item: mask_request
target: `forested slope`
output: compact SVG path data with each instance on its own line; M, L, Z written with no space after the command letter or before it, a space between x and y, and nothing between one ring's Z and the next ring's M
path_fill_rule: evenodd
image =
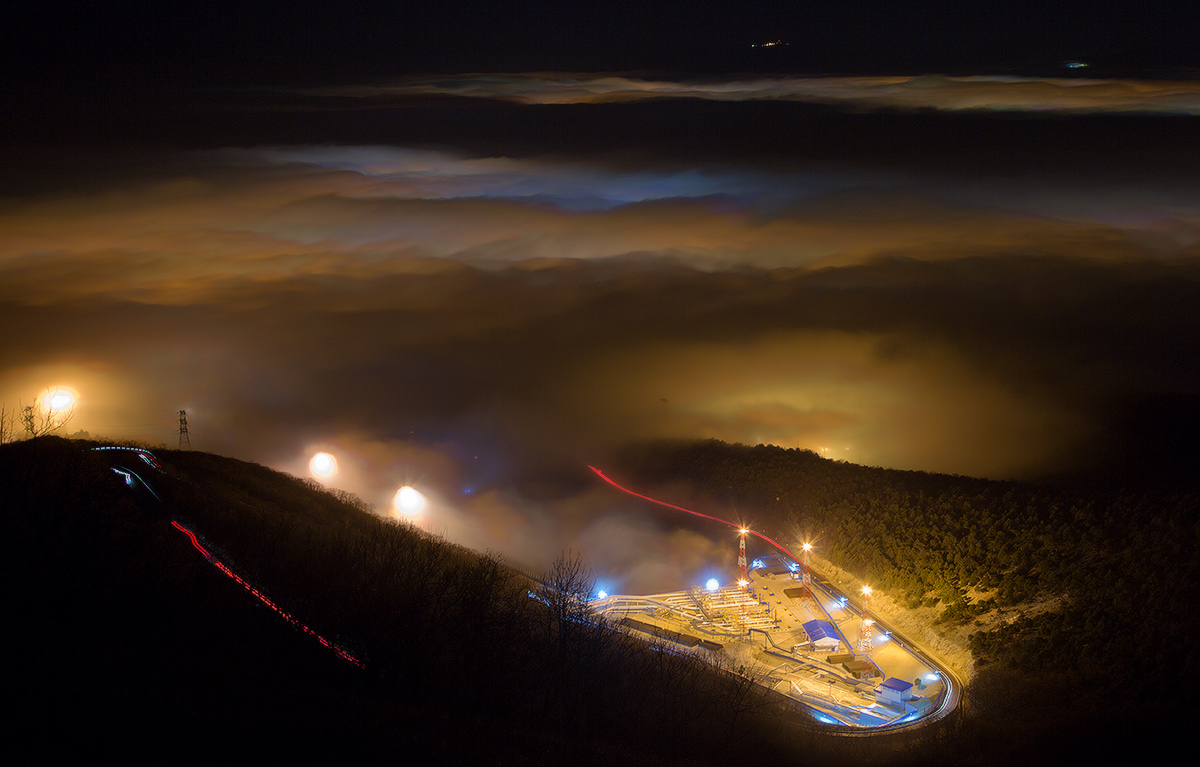
M827 460L809 451L764 446L750 447L711 441L699 443L657 443L628 450L621 462L641 483L684 483L718 504L740 509L749 522L783 540L818 539L824 557L912 604L942 604L941 620L953 623L971 622L989 610L1049 599L1062 602L1059 609L1021 618L994 631L978 631L970 641L978 666L996 662L1021 671L1061 675L1084 687L1120 689L1122 697L1166 703L1194 702L1193 686L1200 676L1192 606L1200 601L1200 503L1196 494L1156 488L1090 490L881 469Z

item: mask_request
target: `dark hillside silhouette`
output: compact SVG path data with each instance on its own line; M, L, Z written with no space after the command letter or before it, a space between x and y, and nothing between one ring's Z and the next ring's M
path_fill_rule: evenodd
M130 487L89 444L46 437L0 447L4 537L12 547L4 565L10 594L8 620L12 659L20 659L6 689L20 705L20 736L67 757L93 757L110 751L187 758L218 742L264 756L416 755L448 761L492 763L499 754L515 763L690 763L737 746L766 757L815 738L808 717L781 698L756 687L748 700L739 676L614 632L589 617L577 591L585 576L578 559L564 557L541 586L514 573L494 556L482 555L368 513L361 501L255 465L200 453L155 451L166 473L142 472L163 501ZM355 668L279 617L201 557L170 519L196 530L206 549L286 611L363 659L365 669Z
M699 467L692 481L715 497L763 495L762 521L803 513L832 532L843 517L865 526L874 546L846 546L835 556L882 567L871 550L917 551L953 590L968 578L1009 577L995 562L1019 568L1022 561L982 546L966 569L953 542L980 538L973 515L1004 520L1001 508L1014 508L1019 523L993 525L1020 548L1031 539L1030 593L1050 588L1049 573L1077 572L1068 589L1089 575L1115 585L1103 598L1077 598L1050 622L1017 622L1008 634L981 639L976 651L990 662L969 692L962 712L934 726L891 736L847 739L825 733L793 704L734 672L618 634L591 618L581 603L591 585L580 558L564 554L539 585L506 568L503 562L373 515L356 499L250 463L194 452L156 451L164 473L143 472L162 500L126 482L90 444L50 437L0 446L0 517L6 543L8 692L18 711L10 720L15 748L75 760L115 754L140 760L207 761L215 753L270 759L398 758L493 764L727 764L732 759L780 763L863 764L1000 763L1016 755L1035 763L1164 746L1190 705L1184 684L1195 663L1185 640L1157 609L1176 609L1193 587L1183 575L1168 590L1132 553L1160 547L1149 563L1172 555L1194 570L1186 548L1196 538L1186 496L1173 507L1141 497L1071 498L1040 489L833 464L806 454L722 445L658 446L644 457L647 474L678 478ZM218 559L292 615L364 660L358 669L289 624L201 557L171 520L189 525ZM918 525L874 524L903 508L912 519L940 513L940 534L918 547L900 535ZM1127 653L1126 623L1135 619L1153 630L1134 635L1139 653ZM1128 535L1128 544L1082 556L1089 541L1113 543ZM792 505L768 512L764 494L781 493ZM1113 697L1096 665L1123 686ZM896 567L891 587L904 588L906 573Z

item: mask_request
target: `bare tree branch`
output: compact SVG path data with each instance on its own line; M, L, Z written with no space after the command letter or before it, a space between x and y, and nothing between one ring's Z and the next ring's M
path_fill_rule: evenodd
M75 406L73 399L68 407L56 407L56 403L60 401L60 390L56 389L48 391L36 399L34 405L20 405L21 421L24 428L24 439L29 439L54 433L64 427L74 416ZM16 439L15 411L0 410L0 444Z
M0 445L14 440L14 413L0 404Z

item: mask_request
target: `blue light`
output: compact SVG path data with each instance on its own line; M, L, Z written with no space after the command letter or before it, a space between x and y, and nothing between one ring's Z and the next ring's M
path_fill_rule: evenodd
M707 590L711 591L715 591L719 589L720 585L717 579L714 578L707 581L706 586Z
M765 567L763 560L759 559L752 560L751 569L760 569Z

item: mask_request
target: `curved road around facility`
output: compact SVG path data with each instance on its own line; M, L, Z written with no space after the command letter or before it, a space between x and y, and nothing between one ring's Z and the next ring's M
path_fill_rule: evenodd
M938 706L932 711L919 719L874 727L832 727L838 733L854 736L865 736L886 733L928 725L943 718L956 709L961 700L964 683L959 675L927 648L907 639L876 617L874 625L888 634L893 641L920 660L936 670L946 687ZM726 525L739 530L740 524L682 507L639 493L616 482L595 466L587 466L603 481L622 492L655 504ZM857 608L862 607L859 603L833 586L829 580L810 568L816 586L824 590L836 599L843 599ZM802 560L778 542L759 532L750 529L750 533L768 543L798 563Z

